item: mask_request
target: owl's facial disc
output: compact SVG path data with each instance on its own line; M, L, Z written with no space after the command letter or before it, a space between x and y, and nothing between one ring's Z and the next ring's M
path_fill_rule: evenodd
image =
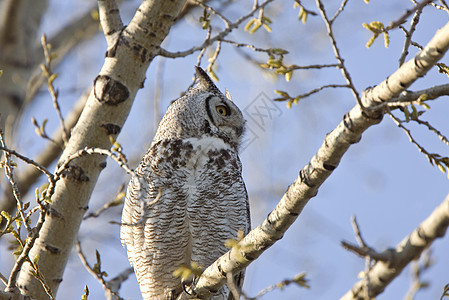
M215 95L209 95L205 101L206 109L209 123L214 127L216 127L217 132L216 133L219 137L230 140L234 143L238 143L239 140L244 130L244 124L245 122L242 113L234 103L224 97L220 97Z

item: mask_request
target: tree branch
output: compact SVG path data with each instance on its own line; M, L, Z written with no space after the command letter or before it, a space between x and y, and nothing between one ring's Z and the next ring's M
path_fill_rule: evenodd
M369 276L370 280L368 297L373 298L383 292L386 287L392 280L398 276L406 265L420 256L422 252L430 246L436 238L443 237L449 225L449 195L447 195L443 202L432 212L430 216L426 219L391 252L391 259L385 262L379 261L371 268ZM341 299L347 300L352 299L359 299L358 295L365 295L367 287L365 280L361 280L354 285L351 290L346 293Z
M369 115L358 104L344 116L342 122L331 132L325 138L323 143L309 163L301 170L298 177L289 187L276 207L260 225L254 229L229 251L218 259L203 272L194 289L198 297L207 297L226 283L226 274L230 272L236 273L246 267L283 236L286 231L299 215L309 200L317 194L319 188L338 165L341 159L351 145L360 141L363 132L371 126L379 123L382 119L384 112L371 110ZM416 80L421 77L442 57L449 47L449 23L438 31L426 47L411 60L404 64L384 82L378 86L370 89L363 99L366 108L396 97Z
M401 65L399 69L390 76L384 81L375 87L366 89L362 98L362 103L366 106L373 106L373 102L379 104L397 97L413 83L419 78L425 75L429 69L435 65L439 61L449 48L449 22L443 28L439 29L429 43L412 59ZM373 110L372 108L367 110Z
M123 24L120 16L118 6L116 0L98 0L98 4L99 10L100 20L104 33L107 42L108 48L113 47L117 36L123 28Z
M175 52L171 52L164 49L160 48L158 55L163 56L169 58L173 58L184 57L190 55L207 47L211 45L217 41L224 39L231 31L239 26L243 22L252 16L254 13L263 8L271 2L275 0L267 0L260 4L254 5L253 9L247 14L243 16L233 23L226 23L226 28L211 38L207 38L200 46L195 46L188 50Z

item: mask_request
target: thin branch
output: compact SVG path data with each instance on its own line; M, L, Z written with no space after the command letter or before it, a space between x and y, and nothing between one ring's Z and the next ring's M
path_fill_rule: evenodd
M18 293L18 289L16 285L18 275L22 268L23 263L27 261L31 263L32 260L29 256L30 251L39 235L39 233L45 221L46 213L46 209L42 203L38 202L40 208L40 212L38 221L32 231L29 235L26 243L20 255L17 259L15 264L10 274L7 287L4 291L9 292ZM50 289L42 278L37 277L37 278L43 286L46 293L48 295L53 299L52 293Z
M411 59L402 65L392 74L385 80L373 88L369 88L364 91L362 100L365 106L370 106L369 111L375 111L379 109L373 104L380 104L395 98L399 97L401 93L405 91L409 86L419 78L423 76L439 61L449 48L449 22L445 26L438 30L434 36L424 49L418 53L415 57Z
M340 6L340 7L335 14L330 20L330 24L332 24L336 19L343 11L346 6L346 5L348 2L348 0L343 0Z
M235 300L236 299L240 299L241 297L241 293L236 285L234 281L234 274L231 272L230 272L226 274L227 276L227 284Z
M301 100L312 95L321 91L328 88L351 88L347 85L331 84L329 84L314 89L308 92L298 95L294 97L289 95L287 92L275 90L275 92L281 95L281 97L273 99L275 101L287 101L287 107L290 108L292 104L296 104Z
M25 169L18 170L16 178L20 194L24 197L36 181L41 175L43 173L47 176L54 176L46 168L52 164L60 155L62 151L61 145L63 144L62 136L63 132L62 128L58 128L51 138L56 143L48 143L41 153L36 157L34 161L12 150L6 149L13 155L18 155L18 157L27 163ZM88 95L88 91L82 95L74 106L72 110L65 119L65 124L69 130L69 134L76 123L84 107ZM16 204L12 195L12 190L8 187L3 194L3 199L0 204L0 211L6 211L10 214L13 214L16 208ZM2 220L0 227L6 223Z
M52 60L53 67L54 66L58 65L74 47L78 45L83 41L93 37L98 32L99 24L98 20L92 17L92 11L96 8L91 6L83 15L69 23L68 25L62 28L53 36L48 38L48 44L52 45L52 52L57 54ZM25 104L28 104L34 97L44 82L45 78L42 73L40 66L39 66L43 61L37 63L33 70L27 87ZM35 57L42 57L42 46L40 42L39 45L35 46L33 52Z
M4 275L0 273L0 279L2 283L6 286L7 286L8 280Z
M434 0L423 0L412 8L412 9L406 11L399 19L395 21L390 23L390 25L385 28L385 31L388 31L398 27L406 22L407 18L416 11L420 11L427 5Z
M1 150L9 154L17 157L22 160L28 164L32 165L36 168L41 172L48 176L46 177L52 178L53 176L53 174L44 167L38 163L33 160L28 158L29 157L24 156L13 150L7 148L1 145L0 146L0 150Z
M405 132L408 137L410 142L418 148L419 152L423 153L428 159L430 163L431 162L433 165L434 156L430 153L415 140L411 133L411 131L404 126L401 121L390 112L387 112L387 114L391 117L395 124L399 127Z
M78 255L82 263L88 272L99 281L102 285L105 291L106 291L111 294L117 299L123 299L116 292L111 289L109 285L99 273L102 270L95 271L89 264L82 250L81 245L79 240L77 240L76 243L76 247Z
M428 249L421 257L418 261L413 261L410 269L411 277L411 284L407 293L403 300L413 300L415 296L418 291L425 288L429 286L429 283L421 280L421 278L423 273L429 269L434 263L434 261L432 258L432 254L431 249Z
M225 25L227 28L232 26L233 25L232 22L219 12L214 9L206 4L202 1L194 0L194 3L208 10L213 14L218 16L225 24Z
M441 5L437 5L436 3L430 3L434 6L439 9L444 10L449 13L449 7L445 0L440 0Z
M125 196L124 189L125 191L125 185L121 185L117 193L117 196L113 199L109 201L103 206L95 212L94 213L90 213L83 217L83 221L89 218L96 218L100 216L103 212L111 208L121 204L123 203L123 199Z
M50 49L48 44L46 38L45 34L43 34L41 39L43 51L44 51L45 62L42 66L44 75L47 79L48 90L52 98L53 104L56 111L61 124L61 128L63 129L63 133L62 138L63 136L64 145L66 145L68 140L68 136L69 134L65 125L64 119L58 102L58 97L59 93L55 89L53 84L54 80L58 75L52 72L51 61L52 63L52 53L50 53Z
M398 276L408 263L420 257L421 253L431 245L435 239L444 237L449 225L449 196L448 194L441 204L409 235L402 240L392 251L390 260L386 262L379 261L374 265L370 271L370 276L371 280L369 297L373 298L383 292L386 287L392 280ZM346 293L341 299L345 300L354 299L360 299L359 296L365 295L366 283L363 279L353 285L351 290Z
M55 178L59 178L69 163L75 159L82 157L82 156L96 154L107 156L111 158L118 163L118 165L122 168L129 174L134 175L134 171L128 166L121 156L109 150L104 149L100 148L89 148L85 148L80 150L68 156L63 163L59 166L55 172Z
M341 241L341 243L342 247L349 251L350 251L361 257L366 258L370 258L376 261L383 261L387 262L392 259L392 254L390 250L388 250L381 252L376 251L375 249L366 245L361 247L345 241Z
M409 52L408 50L410 46L412 36L416 29L416 25L418 24L422 10L423 9L417 9L413 18L411 22L410 28L407 32L404 28L405 35L406 33L406 38L404 42L403 50L399 59L399 66L400 66L405 62L406 56L407 56Z
M324 85L318 88L316 88L306 93L298 95L297 97L301 98L300 99L308 97L316 93L328 88L349 88L351 87L347 85L333 84L327 84L329 85Z
M416 91L406 91L402 92L400 96L387 101L383 101L381 104L371 106L368 110L379 110L387 107L391 109L395 109L395 108L407 106L413 104L420 104L420 102L437 99L442 96L449 96L449 84L443 84L445 85L440 85L432 87L427 89ZM423 100L417 100L422 98L423 94L425 96Z
M429 122L421 120L417 118L413 118L411 119L421 125L426 126L428 129L429 130L436 134L440 140L448 146L449 146L449 141L447 137L443 135L440 131L430 124Z
M275 0L267 0L260 4L256 2L252 10L247 14L241 17L236 21L228 26L223 30L210 39L207 39L199 46L192 47L191 49L183 51L173 52L168 51L162 48L160 48L158 55L170 58L174 58L183 57L190 55L207 47L211 45L217 41L224 39L232 30L238 27L242 23L246 20L254 15L254 13L263 8L270 3Z
M24 225L26 229L28 234L31 234L31 228L26 219L24 210L23 205L14 176L14 173L12 163L10 156L10 154L6 151L4 151L5 157L4 167L6 176L8 179L11 185L14 197L16 200L18 211L20 215L22 220L22 224ZM0 146L5 149L5 142L4 142L2 129L0 127Z
M215 51L213 55L209 59L209 64L207 68L206 69L209 73L214 74L216 73L212 69L216 61L221 50L221 41L217 41L217 46Z
M132 267L129 267L107 282L108 285L113 292L118 293L122 283L127 280L130 275L134 274L134 271ZM108 300L115 296L107 290L106 293L106 297Z
M287 279L283 280L280 282L267 287L260 291L259 291L255 297L244 297L250 300L255 300L276 289L281 289L288 285L294 283L302 287L306 288L310 288L308 284L308 280L305 273L300 273L295 276L295 277L291 279Z
M324 6L320 0L316 0L316 2L326 26L329 38L330 38L333 50L336 58L339 63L339 66L341 70L342 74L346 81L356 100L356 101L361 108L364 108L363 104L362 104L360 96L353 83L350 75L344 63L344 60L341 55L335 38L333 33L332 24L327 17L326 12Z
M352 222L354 232L359 243L362 247L367 247L367 245L364 240L362 236L361 237L361 232L355 216L352 216L351 220L351 224Z

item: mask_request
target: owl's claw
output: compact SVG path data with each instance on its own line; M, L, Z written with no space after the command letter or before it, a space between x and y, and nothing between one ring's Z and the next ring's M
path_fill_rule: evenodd
M184 292L189 295L192 296L196 294L194 290L194 288L196 284L198 278L197 277L193 277L195 278L189 280L185 280L181 282L182 286Z

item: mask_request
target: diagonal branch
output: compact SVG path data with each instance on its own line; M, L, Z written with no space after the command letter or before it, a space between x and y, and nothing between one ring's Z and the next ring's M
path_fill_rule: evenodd
M400 68L380 84L375 87L367 89L364 94L362 101L365 106L369 106L373 103L381 103L397 97L414 82L419 78L425 75L429 69L439 61L449 48L449 22L443 28L439 29L427 46L412 59L400 66Z
M436 239L444 236L449 225L449 195L447 195L443 202L432 212L430 216L421 223L411 234L404 238L400 244L391 253L391 258L387 261L378 261L372 268L369 273L370 282L368 292L369 298L374 298L378 295L383 292L386 287L393 279L397 277L408 263L418 258L424 250L428 248L431 243ZM365 280L359 280L341 299L345 300L358 299L360 295L365 295L367 287Z
M343 156L351 145L360 141L363 132L371 126L379 123L382 119L384 111L372 111L368 114L357 104L344 117L342 122L331 132L325 138L323 143L311 160L300 172L298 177L289 187L276 207L263 222L240 241L238 245L219 258L203 272L196 285L195 292L200 298L209 296L226 283L226 274L230 272L235 274L246 267L283 236L286 231L299 215L309 200L317 194L319 188L338 165ZM449 47L449 23L438 31L426 47L411 60L403 65L384 82L364 93L364 104L367 109L383 101L387 101L396 97L415 81L422 76L442 57Z

